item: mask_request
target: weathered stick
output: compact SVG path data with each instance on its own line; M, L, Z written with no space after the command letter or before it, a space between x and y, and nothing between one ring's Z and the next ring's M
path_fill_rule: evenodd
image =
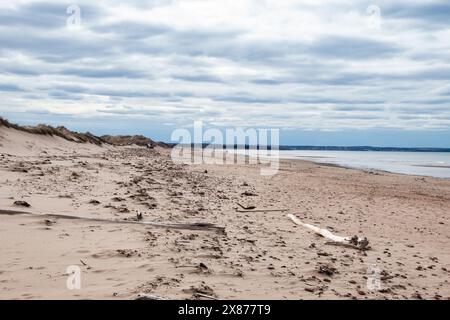
M78 216L67 215L51 214L40 214L28 212L21 211L5 210L0 209L0 215L26 215L43 217L50 218L55 218L66 219L75 220L73 219L81 220L97 222L112 223L123 224L134 224L150 226L154 227L178 229L197 230L213 231L223 233L226 228L217 226L211 223L205 223L201 222L193 223L161 223L155 222L135 221L115 220L95 218L82 217Z
M206 298L213 300L219 300L218 298L204 294L196 292L195 294L194 292L194 295Z
M288 211L288 209L262 209L242 210L236 209L237 212L281 212Z
M304 223L295 216L291 214L288 214L287 217L291 219L295 224L299 225L311 230L329 240L334 244L340 244L348 246L362 250L368 250L368 242L367 238L359 238L356 236L350 237L346 237L338 236L329 231L330 230L320 228L313 225Z
M245 206L239 203L237 203L242 209L247 210L251 210L256 209L256 206L250 205L252 206Z
M133 300L169 300L169 299L155 295L144 294L140 294Z

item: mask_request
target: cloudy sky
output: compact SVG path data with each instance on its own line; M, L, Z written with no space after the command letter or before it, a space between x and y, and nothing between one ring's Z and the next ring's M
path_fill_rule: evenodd
M192 126L194 120L202 120L212 126L231 127L238 126L280 128L281 144L412 146L450 147L450 4L448 0L419 1L275 0L169 0L135 1L44 1L17 0L0 2L0 115L21 124L48 123L96 133L142 133L167 142L173 129ZM77 6L81 19L77 20Z

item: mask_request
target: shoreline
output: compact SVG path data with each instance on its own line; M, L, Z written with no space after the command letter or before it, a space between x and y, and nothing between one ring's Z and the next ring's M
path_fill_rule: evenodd
M401 175L414 177L421 178L430 178L435 179L450 180L450 177L441 177L426 175L412 174L397 172L390 171L378 169L373 168L367 169L355 167L343 165L331 163L317 162L312 160L298 159L284 159L282 160L303 161L310 162L319 165L339 168L359 171L371 174L377 173L386 174ZM425 167L435 167L437 166L424 166L418 165L416 166ZM450 166L446 166L444 167L437 167L439 168L450 168Z
M437 179L450 180L450 177L441 177L429 175L422 175L414 173L407 173L397 172L385 170L374 168L361 168L354 166L316 161L309 159L302 159L305 158L333 158L331 157L326 157L302 156L302 158L283 157L279 157L280 162L283 161L300 161L309 162L318 165L333 167L351 170L355 170L371 174L375 173L390 174L398 175L411 176L421 178L432 178ZM450 169L450 166L438 166L428 165L430 166L422 165L410 165L413 166L422 167L441 168ZM237 155L246 158L250 157L254 159L258 159L259 158L252 155L245 155L237 153Z

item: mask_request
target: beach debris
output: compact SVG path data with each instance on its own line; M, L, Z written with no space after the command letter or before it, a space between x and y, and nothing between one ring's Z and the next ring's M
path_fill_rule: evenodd
M76 172L72 172L71 175L72 178L76 179L80 177L80 174Z
M204 263L202 262L194 266L195 270L196 273L205 274L211 274L212 272L210 268L208 268L208 266Z
M208 270L209 270L207 266L202 262L197 266L198 268L199 269L203 271Z
M412 294L411 298L418 300L423 300L423 299L422 295L418 292L416 290L416 292Z
M330 265L319 265L318 268L318 273L328 275L326 276L331 276L335 274L336 273L338 273L336 268Z
M121 206L115 209L120 213L128 213L131 211L124 205Z
M185 223L167 223L153 222L143 221L121 220L117 220L85 217L69 215L51 214L44 214L34 213L22 211L6 210L0 209L0 215L17 215L36 216L50 218L56 218L74 220L80 220L98 222L112 223L121 224L137 224L147 226L151 226L156 228L179 229L189 230L212 231L217 232L223 234L225 233L225 227L218 226L212 223L203 222Z
M237 212L284 212L289 210L287 209L258 209L242 210L236 209Z
M93 199L94 200L90 200L89 203L89 204L98 205L101 203L97 200Z
M157 208L158 205L155 203L147 203L143 202L142 205L146 206L148 209L152 209L152 210Z
M56 221L48 219L45 219L44 222L45 225L50 226L51 226L56 223Z
M16 206L27 207L31 207L31 205L25 201L22 201L18 200L20 201L15 201L14 204Z
M133 300L169 300L169 299L155 295L143 294L138 294L138 296Z
M326 229L323 229L313 225L304 223L291 213L286 216L291 219L295 224L302 226L320 235L329 240L332 244L336 244L341 245L352 247L361 250L369 250L369 245L368 247L369 242L366 237L360 238L356 236L350 237L344 237L336 235Z
M247 206L240 204L242 203L237 203L237 205L241 207L243 210L236 209L237 212L269 212L284 211L288 211L288 209L282 208L264 209L256 209L257 207L253 205L247 205Z
M205 263L201 262L199 264L183 265L177 265L176 268L193 268L195 269L195 273L199 273L208 274L212 273L212 272Z
M220 300L217 298L212 296L197 292L197 293L194 294L194 296L199 297L201 297L213 300Z
M245 206L239 203L237 203L242 209L247 210L251 210L256 209L256 206L251 205L247 206Z
M207 285L202 281L200 285L195 287L196 286L192 286L188 289L183 289L184 292L188 293L192 293L192 297L197 298L201 297L210 299L214 300L218 300L212 288Z
M127 249L117 249L116 252L121 256L128 257L126 258L131 257L136 255L140 256L139 252L137 250Z
M308 286L310 287L305 287L305 289L304 290L311 293L314 293L318 291L320 294L323 291L321 287L319 286Z
M62 194L57 196L59 197L57 198L66 199L73 199L73 195L67 194Z
M243 196L258 196L256 193L248 191L246 191L240 194Z
M86 266L88 270L92 269L92 267L90 266L82 260L80 260L80 263L84 266Z

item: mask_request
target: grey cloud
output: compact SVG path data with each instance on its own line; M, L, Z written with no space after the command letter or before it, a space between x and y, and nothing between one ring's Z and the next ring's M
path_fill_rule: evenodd
M196 114L209 115L213 115L218 114L212 110L211 112L202 110L201 108L180 108L175 110L169 107L170 108L159 109L153 110L149 108L138 107L124 106L120 107L110 106L104 109L97 109L96 111L100 113L104 113L114 115L135 115L152 116L159 117L163 114L169 116L177 117Z
M75 94L70 94L63 91L51 90L53 91L49 91L48 95L53 98L59 100L82 100L83 98L82 96Z
M348 106L342 106L336 108L342 108L338 110L357 110L361 105L365 105L382 104L386 102L385 100L367 99L344 99L328 98L322 97L324 98L320 98L314 97L316 98L295 98L291 100L298 103L313 104L339 104L350 105ZM380 107L370 107L378 112L383 109ZM356 106L350 106L352 105L358 105ZM368 110L367 108L364 110Z
M347 114L326 114L326 117L334 119L345 119L366 120L371 120L383 118L383 115L379 114L359 114L349 113Z
M80 38L72 37L71 31L64 31L56 34L48 33L37 33L34 31L23 35L23 31L17 30L6 32L3 29L0 35L0 41L2 44L0 51L11 50L20 51L36 58L52 63L66 63L73 59L89 58L104 59L110 57L113 53L108 45L108 42L104 39Z
M97 26L92 27L91 30L99 33L117 35L123 37L127 39L144 39L170 32L172 29L167 26L159 24L154 24L148 23L148 24L132 22L133 21L124 21L119 23L105 24Z
M249 104L273 104L282 103L284 99L278 98L267 98L257 97L250 95L221 95L223 96L217 96L211 98L215 101L230 102Z
M269 79L257 79L255 80L250 81L255 84L262 85L279 85L285 82L281 80Z
M178 80L193 82L206 82L219 83L223 83L224 81L218 77L212 75L208 75L201 74L197 75L175 75L171 77Z
M383 15L389 18L397 18L421 21L429 25L432 24L439 24L443 26L450 26L450 3L447 1L433 1L435 2L423 3L411 2L407 4L398 5L392 2L383 7Z
M44 91L55 89L60 92L64 92L67 94L80 94L104 96L127 98L149 98L162 99L167 101L178 100L188 97L193 97L194 93L178 90L169 91L141 89L129 89L119 88L91 87L79 85L65 84L48 87L50 86L42 86L37 89Z
M5 92L20 92L25 91L24 89L14 84L0 84L0 91Z
M450 108L447 106L425 106L418 104L420 105L406 106L399 106L391 108L391 110L398 113L407 114L429 115L434 116L435 114L439 114L446 113L450 112Z
M261 80L257 79L250 80L250 82L255 84L270 85L295 84L329 85L334 86L351 86L366 85L373 82L381 81L386 77L393 76L388 74L370 73L365 70L358 73L354 72L348 72L343 68L335 68L324 66L326 65L314 64L314 70L309 70L309 68L300 68L300 72L297 72L297 68L293 68L291 72L293 74L271 79L265 79ZM407 76L405 74L402 78Z
M135 110L121 109L113 109L107 110L101 109L97 109L97 112L115 115L136 115L155 116L160 116L161 114L160 112L156 111Z
M371 107L363 106L353 106L346 105L342 106L333 106L333 110L338 111L348 112L348 111L352 112L353 111L362 111L377 112L381 112L385 111L385 107L381 106L380 107L376 107L370 106Z
M59 73L65 75L71 75L80 77L95 78L145 78L152 78L143 71L139 70L128 69L118 68L93 68L79 67L77 68L68 68L60 71Z
M401 103L410 104L415 104L430 105L434 105L447 104L449 107L446 107L450 110L450 98L432 98L430 99L418 99L414 100L408 99L410 100L404 100L400 101Z
M66 12L66 6L49 3L32 3L21 6L17 9L0 10L0 25L8 27L25 27L36 28L51 29L61 27L65 25L67 17Z
M34 29L54 29L66 27L66 22L69 15L67 13L67 9L71 3L63 3L57 4L53 2L36 2L21 5L14 9L5 9L0 12L0 26L18 28L18 27L22 28L26 27ZM90 5L80 5L82 21L88 21L93 20L100 15L100 11L97 7Z
M301 97L291 96L283 98L271 97L262 97L249 93L235 93L237 94L232 94L217 96L213 96L211 99L215 101L234 102L246 104L269 104L292 103L326 105L332 104L333 105L344 105L335 107L338 110L342 111L361 110L359 109L378 111L382 111L384 107L368 107L364 105L384 104L387 101L380 99L342 99L322 97Z
M29 67L31 66L24 67L26 66L8 66L4 68L4 72L10 74L18 75L23 76L35 76L40 74L39 70Z
M342 59L362 59L364 60L374 58L378 59L380 58L391 57L399 53L403 50L395 44L382 41L378 41L367 39L363 39L338 36L334 36L332 37L325 37L312 44L308 51L313 54L322 57Z
M56 85L53 87L59 90L68 93L86 93L90 90L88 87L77 85L73 85L67 84L69 85ZM48 90L52 88L44 87L43 87L40 89L44 90Z

